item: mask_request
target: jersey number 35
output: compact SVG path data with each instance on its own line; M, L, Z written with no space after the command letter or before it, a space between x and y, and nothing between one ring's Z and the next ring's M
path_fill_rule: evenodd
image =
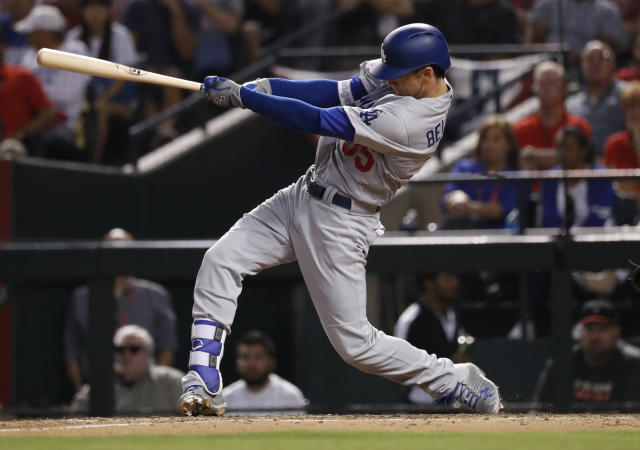
M355 144L344 141L342 148L343 153L347 156L355 156L354 161L356 168L362 172L366 172L370 171L374 164L374 160L373 156L367 147L363 146L359 144Z

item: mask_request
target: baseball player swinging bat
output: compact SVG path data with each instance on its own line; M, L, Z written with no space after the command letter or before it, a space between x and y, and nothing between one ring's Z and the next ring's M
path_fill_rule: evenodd
M195 91L201 91L202 84L197 82L177 78L146 71L105 60L76 54L67 52L43 48L38 52L37 59L39 65L51 68L76 72L101 77L127 81L142 82L173 87Z

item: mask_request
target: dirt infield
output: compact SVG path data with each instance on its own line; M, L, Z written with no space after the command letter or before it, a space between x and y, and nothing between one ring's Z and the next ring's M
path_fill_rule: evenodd
M128 435L186 435L301 430L387 431L444 432L515 432L610 430L640 431L640 415L566 415L532 414L488 416L458 414L452 415L355 415L343 416L333 415L311 416L237 417L213 418L204 417L188 418L177 417L60 419L18 420L0 421L0 436L33 436Z

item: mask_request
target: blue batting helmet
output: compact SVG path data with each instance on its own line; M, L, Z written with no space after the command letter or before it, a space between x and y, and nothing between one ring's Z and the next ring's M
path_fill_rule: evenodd
M386 36L381 47L381 57L374 65L371 71L376 78L384 80L391 80L402 76L414 70L430 65L440 66L443 70L447 70L451 65L447 43L442 33L436 27L421 23L413 23L395 29Z

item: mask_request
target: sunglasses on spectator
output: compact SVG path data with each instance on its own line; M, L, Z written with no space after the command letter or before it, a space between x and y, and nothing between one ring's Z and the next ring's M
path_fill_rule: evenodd
M126 351L132 354L136 354L140 352L143 348L142 346L138 346L132 345L134 346L116 346L114 349L116 353L121 354L125 352Z

